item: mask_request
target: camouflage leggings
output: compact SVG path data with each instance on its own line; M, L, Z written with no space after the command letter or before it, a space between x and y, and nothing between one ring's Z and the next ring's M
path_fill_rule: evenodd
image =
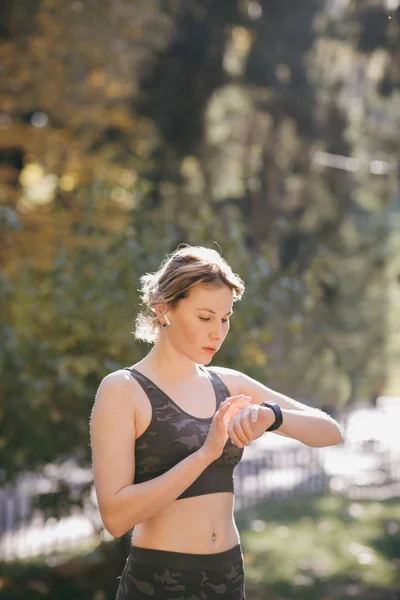
M190 554L141 548L132 546L122 574L116 596L116 600L141 600L145 599L160 600L245 600L243 560L240 544L226 551L212 554Z

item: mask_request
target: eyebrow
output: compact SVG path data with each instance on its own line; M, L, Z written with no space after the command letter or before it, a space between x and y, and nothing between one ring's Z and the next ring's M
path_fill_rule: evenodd
M207 308L199 308L196 310L204 310L209 312L213 314L217 314L216 312L211 309ZM232 309L231 311L225 314L224 316L228 315L232 315L233 313Z

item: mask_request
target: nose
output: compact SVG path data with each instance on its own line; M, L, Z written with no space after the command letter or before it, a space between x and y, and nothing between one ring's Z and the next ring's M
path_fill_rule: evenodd
M224 329L222 325L218 330L218 328L212 332L211 336L213 340L217 341L219 344L224 337Z

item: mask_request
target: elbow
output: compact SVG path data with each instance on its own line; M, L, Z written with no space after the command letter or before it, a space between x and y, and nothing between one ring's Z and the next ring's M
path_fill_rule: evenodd
M106 529L109 533L109 534L115 538L121 538L126 532L121 528L115 525L104 524Z
M121 529L115 521L114 519L109 516L107 516L103 514L102 519L104 527L110 535L116 538L122 537L123 533Z
M139 507L134 511L126 511L117 494L112 497L105 500L101 503L99 503L99 510L105 529L115 538L120 538L131 530L146 518L143 514L144 510Z
M121 525L117 523L113 523L108 520L107 521L103 519L103 523L105 528L110 534L112 536L115 538L120 538L126 533L129 531L129 527L128 529L123 527L121 527Z
M113 515L108 514L108 515L102 514L102 520L105 528L109 533L109 534L115 538L120 538L128 532L132 528L136 525L132 523L131 527L127 527L118 519Z
M341 444L344 440L342 432L338 424L336 423L333 431L331 435L332 440L330 444L328 445L334 446L332 445L337 445Z
M334 427L330 427L328 431L325 431L319 435L313 442L306 444L311 447L320 448L324 447L328 447L341 444L343 441L343 436L340 427L336 424Z

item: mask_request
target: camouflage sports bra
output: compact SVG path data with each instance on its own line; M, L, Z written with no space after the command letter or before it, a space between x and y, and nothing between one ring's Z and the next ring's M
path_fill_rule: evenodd
M136 439L135 456L135 474L134 483L141 483L157 477L166 472L182 460L196 451L202 446L206 438L213 418L199 418L189 414L181 408L164 392L146 376L133 368L125 367L139 383L147 395L152 406L152 419L147 429ZM239 449L228 439L221 456L207 467L195 481L180 495L178 499L219 492L234 492L233 470L240 460L243 454L243 449ZM216 411L220 405L230 394L228 389L222 380L210 369L200 366L210 378L213 385L216 397Z

